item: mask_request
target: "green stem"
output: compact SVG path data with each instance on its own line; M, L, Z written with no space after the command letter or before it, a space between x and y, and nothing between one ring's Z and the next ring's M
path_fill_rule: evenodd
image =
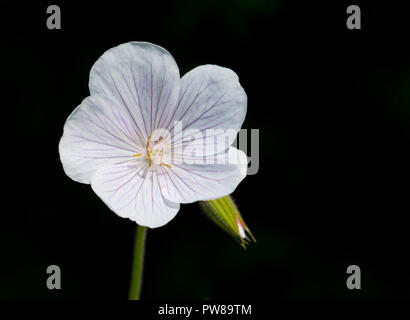
M146 239L147 227L142 226L138 226L137 229L135 238L133 262L131 280L131 284L129 294L129 300L139 300L141 291L142 283L143 264L144 260L145 240Z

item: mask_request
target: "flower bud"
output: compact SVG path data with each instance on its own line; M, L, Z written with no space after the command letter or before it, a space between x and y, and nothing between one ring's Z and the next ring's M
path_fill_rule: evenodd
M217 225L222 229L232 236L236 240L237 240L242 247L246 249L246 245L248 245L251 240L257 242L245 223L239 212L237 207L230 196L226 196L215 200L201 201L200 204L204 211L207 216Z

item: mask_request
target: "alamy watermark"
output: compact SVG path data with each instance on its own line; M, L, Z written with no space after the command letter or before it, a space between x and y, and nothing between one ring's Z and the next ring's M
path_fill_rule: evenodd
M56 29L61 29L61 11L59 6L57 5L51 5L47 7L46 13L49 14L49 15L46 22L47 28L51 30Z
M346 273L351 275L347 278L346 284L347 288L351 290L356 289L361 289L361 271L359 266L355 265L349 265L347 269Z
M61 289L61 270L59 266L57 265L50 265L49 267L48 265L46 272L51 275L47 278L46 284L47 288L51 290L57 289Z
M226 128L217 128L201 129L189 128L184 130L181 121L175 121L171 130L163 129L158 129L154 130L147 140L144 152L136 153L134 157L147 157L150 166L156 167L177 165L182 163L186 165L209 165L207 164L226 166L232 165L240 167L240 173L243 175L253 175L257 173L259 168L259 129L251 129L249 138L247 129L238 130ZM236 148L244 152L237 152L232 148ZM251 148L247 148L250 144Z

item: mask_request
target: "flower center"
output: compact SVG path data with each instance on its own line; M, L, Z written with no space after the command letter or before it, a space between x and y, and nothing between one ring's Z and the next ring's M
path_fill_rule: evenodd
M150 169L153 165L165 166L171 169L171 165L164 162L163 161L163 157L164 155L170 148L168 144L164 142L164 138L160 137L158 140L154 141L151 140L151 136L149 136L146 145L146 158L148 161L148 166ZM137 157L142 156L142 154L135 154L132 156Z

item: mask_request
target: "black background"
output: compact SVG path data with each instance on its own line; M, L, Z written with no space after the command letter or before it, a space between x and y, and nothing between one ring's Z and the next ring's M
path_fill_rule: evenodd
M353 299L406 298L410 297L408 199L410 171L410 75L409 12L402 1L375 2L355 1L362 9L362 30L347 30L346 25L348 1L237 0L201 1L182 0L165 3L133 1L89 2L60 1L31 3L3 1L1 5L1 122L3 197L0 224L0 299L127 299L135 224L112 213L87 186L72 181L63 173L57 147L67 115L88 95L88 76L91 66L105 50L127 41L147 41L163 46L175 57L182 75L200 64L215 64L231 68L237 73L248 96L248 113L243 127L260 129L260 169L257 175L247 177L233 194L244 218L259 242L245 250L206 219L196 204L184 205L175 219L165 226L148 232L143 299ZM346 268L352 264L360 265L362 272L362 290L351 291L346 288ZM48 290L46 268L52 264L60 265L62 272L62 290ZM57 3L62 11L62 30L48 30L46 8Z

